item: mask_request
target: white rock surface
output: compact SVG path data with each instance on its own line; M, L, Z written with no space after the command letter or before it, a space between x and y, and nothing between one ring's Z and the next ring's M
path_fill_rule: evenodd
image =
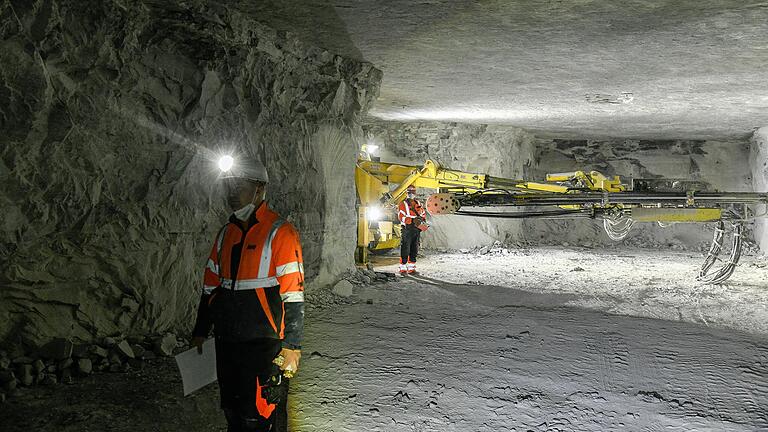
M308 309L305 351L301 372L292 384L294 426L303 431L530 431L752 431L768 429L768 419L763 408L768 401L768 352L764 286L768 280L767 270L749 259L727 287L697 287L688 281L696 266L695 259L678 253L622 251L613 255L577 250L559 253L544 249L507 257L502 268L501 255L436 255L419 261L421 275L363 289L360 295L375 301ZM466 284L469 280L492 281L493 285ZM577 263L585 272L569 272ZM391 265L376 269L392 271ZM648 317L671 317L671 321Z
M349 297L353 295L353 289L354 287L352 283L345 279L342 279L333 286L332 292L337 295L343 297Z
M410 121L448 121L507 124L563 136L599 136L651 138L681 138L746 137L755 126L764 126L768 81L764 80L764 48L768 42L764 1L714 0L657 2L648 0L572 2L498 1L491 3L449 0L414 1L410 0L356 0L336 9L348 29L344 37L364 58L382 67L385 76L380 97L371 114L383 119Z
M755 191L768 192L768 127L763 127L756 130L751 138L750 155L750 159L752 182ZM762 218L755 221L755 238L764 254L768 254L768 220ZM756 210L759 212L768 211L764 206L759 206Z

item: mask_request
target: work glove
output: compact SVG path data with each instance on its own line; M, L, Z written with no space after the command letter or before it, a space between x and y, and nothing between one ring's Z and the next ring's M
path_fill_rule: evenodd
M284 347L273 361L280 369L285 377L290 379L297 373L301 356L301 351L285 348Z

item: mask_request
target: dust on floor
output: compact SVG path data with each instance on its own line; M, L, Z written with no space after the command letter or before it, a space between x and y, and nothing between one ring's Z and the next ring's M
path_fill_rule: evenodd
M459 254L432 255L418 263L423 274L384 284L356 287L352 298L308 308L302 371L292 384L291 414L293 431L751 431L768 429L768 344L760 328L749 324L750 332L730 329L709 320L696 322L696 307L715 318L739 307L746 318L762 315L765 268L739 269L730 287L704 288L688 281L697 260L680 254L621 252L612 258L591 251L539 249L504 257ZM197 431L224 430L223 419L217 410L215 385L185 399L172 363L161 359L138 373L97 375L70 386L25 388L23 394L0 407L2 430L83 431ZM665 316L669 307L687 315L667 320L617 314L626 311L634 315ZM691 297L712 296L712 301L691 305Z

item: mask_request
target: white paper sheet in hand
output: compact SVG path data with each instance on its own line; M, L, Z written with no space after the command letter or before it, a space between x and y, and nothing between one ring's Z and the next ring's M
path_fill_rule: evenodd
M185 396L217 380L216 371L216 366L215 343L213 337L204 342L203 347L203 354L199 354L196 347L177 355L175 359L183 380L183 388Z

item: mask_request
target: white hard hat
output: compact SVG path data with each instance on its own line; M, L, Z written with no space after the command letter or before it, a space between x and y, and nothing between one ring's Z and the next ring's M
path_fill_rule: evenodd
M234 159L230 156L223 156L219 162L219 167L222 172L220 178L224 179L229 178L242 178L257 182L268 183L269 179L267 171L264 165L258 159L252 158L244 158Z

